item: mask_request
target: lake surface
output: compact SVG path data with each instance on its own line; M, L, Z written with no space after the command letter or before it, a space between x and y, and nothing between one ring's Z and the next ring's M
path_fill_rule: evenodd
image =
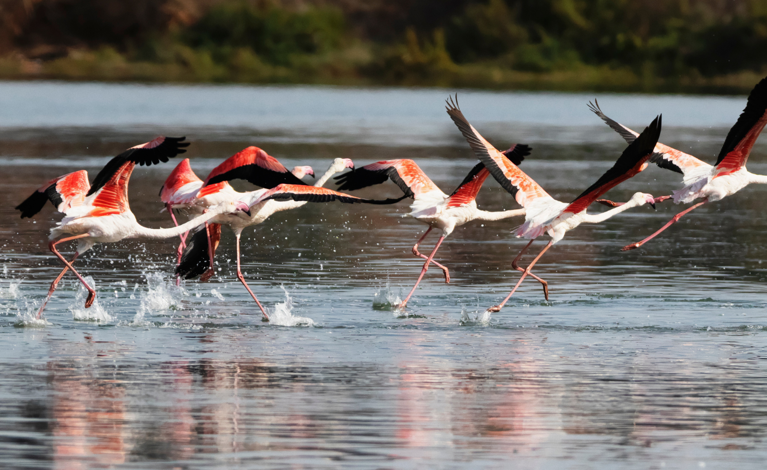
M521 220L475 223L459 228L445 242L435 259L451 268L452 284L446 285L438 268L431 268L404 313L391 310L390 300L407 295L423 264L409 252L426 227L406 217L407 203L392 206L306 205L243 232L243 272L275 321L266 324L235 276L234 239L225 229L215 277L209 282L187 281L177 288L172 275L176 242L127 242L99 246L74 265L96 283L98 304L84 310L84 292L72 275L65 278L48 306L44 326L31 320L61 266L45 245L49 229L60 219L49 204L35 219L21 220L12 208L50 178L84 167L92 178L111 156L160 134L188 136L192 166L202 178L220 161L248 145L259 145L288 166L309 164L321 175L334 157L352 158L358 166L382 159L413 158L444 191L451 192L476 162L469 148L444 111L444 98L457 91L465 116L500 149L519 141L534 147L522 168L556 198L570 201L608 169L626 145L586 109L596 96L606 114L640 130L658 113L665 115L662 141L713 163L726 133L745 105L745 97L717 97L534 93L494 93L465 90L353 89L310 87L166 86L0 82L0 367L0 463L12 468L510 468L759 468L767 454L767 243L767 218L762 217L767 188L752 186L733 197L698 209L644 248L623 254L620 248L653 232L682 208L671 204L638 208L599 225L578 227L540 259L535 272L550 282L551 302L545 302L538 283L526 281L503 310L488 317L484 309L501 301L519 277L509 264L525 242L510 235ZM140 222L153 228L172 224L156 193L178 161L135 170L130 185L131 207ZM612 200L626 200L637 190L661 196L680 186L679 175L653 167L608 193ZM486 211L517 208L512 198L490 179L477 200ZM762 137L751 156L750 171L767 174L767 139ZM369 197L398 197L398 188L390 183L358 192ZM436 241L435 235L421 245L427 254Z

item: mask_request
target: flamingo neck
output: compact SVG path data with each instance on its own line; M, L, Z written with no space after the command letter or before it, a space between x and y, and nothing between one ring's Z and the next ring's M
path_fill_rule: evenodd
M142 226L137 224L133 234L132 238L157 239L164 239L176 237L202 224L219 215L222 211L211 210L183 224L173 228L155 229Z
M477 215L476 219L481 220L488 221L492 221L501 220L513 217L519 216L523 216L527 213L525 209L516 209L518 210L495 211L491 211L477 210Z
M338 169L334 162L318 181L313 185L316 187L323 187L326 182L334 175L344 170L344 168Z
M583 213L583 221L587 223L600 223L616 215L632 208L636 207L641 204L632 199L626 203L602 213L598 214L593 214Z
M749 183L754 184L767 184L767 176L750 173L749 176Z

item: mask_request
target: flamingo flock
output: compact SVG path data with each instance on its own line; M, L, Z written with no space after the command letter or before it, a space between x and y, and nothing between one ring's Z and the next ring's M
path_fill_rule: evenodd
M434 258L441 245L456 228L476 220L495 221L518 218L513 230L515 237L529 240L511 262L511 268L521 274L507 296L488 311L499 312L528 276L541 284L545 300L549 301L549 283L531 271L542 256L569 232L584 223L597 224L630 209L671 199L679 205L700 201L675 215L668 223L641 241L624 246L623 251L640 248L696 208L735 194L750 184L767 184L767 176L747 172L746 163L756 140L767 123L767 77L750 92L745 109L728 134L714 166L659 142L663 118L659 115L639 134L605 115L596 99L588 108L627 141L628 145L609 170L571 202L557 201L519 167L533 149L519 142L500 152L472 126L459 107L456 99L447 99L447 113L469 145L478 161L452 193L446 194L410 159L383 160L356 168L352 160L336 158L313 186L303 180L315 174L310 166L298 166L290 170L261 148L250 146L224 160L202 180L193 172L190 159L181 160L162 185L158 205L170 214L173 228L153 229L140 225L131 211L128 198L128 182L137 164L148 166L166 162L187 151L185 138L160 137L129 149L110 159L90 184L86 170L75 171L47 182L16 207L22 219L37 215L49 200L63 218L50 232L49 250L63 263L63 269L53 281L36 317L41 318L61 279L71 270L88 292L85 307L91 307L97 294L72 264L97 243L111 243L130 238L149 240L179 237L175 270L177 283L198 277L201 283L211 278L223 225L235 235L237 279L249 293L266 322L270 315L248 284L241 270L241 235L245 228L265 223L271 216L311 203L394 204L404 199L413 199L408 215L429 226L412 248L413 255L425 260L413 288L395 308L405 309L432 264L442 271L446 284L451 282L449 269ZM638 192L623 204L600 198L609 190L648 168L651 163L683 175L683 187L664 197ZM479 209L475 199L490 175L520 205L519 209L493 212ZM400 198L368 199L345 193L381 184L390 179L404 193ZM549 241L524 268L519 262L536 239L548 234ZM428 256L419 251L419 247L434 229L440 236ZM59 250L59 244L77 242L73 256L68 261ZM239 179L259 188L243 192L235 190L229 182ZM595 202L612 208L599 214L586 211ZM323 187L336 174L337 191ZM179 224L178 215L189 218Z

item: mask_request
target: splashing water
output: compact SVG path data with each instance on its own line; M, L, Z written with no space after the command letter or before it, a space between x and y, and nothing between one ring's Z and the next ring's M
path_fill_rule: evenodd
M295 316L291 313L294 305L291 296L285 287L281 286L285 294L286 299L284 303L277 303L275 306L274 312L269 312L270 322L272 325L283 326L314 326L315 322L310 318Z
M487 325L490 323L492 312L488 310L481 312L469 312L463 307L461 313L461 318L459 324L464 326L469 325Z
M49 322L44 317L40 319L36 319L37 312L40 306L37 302L25 302L24 309L19 309L16 313L16 321L13 325L18 328L40 328L53 325Z
M82 284L78 282L78 289L73 302L68 309L72 312L74 321L91 321L99 323L106 323L114 320L99 303L98 296L92 305L86 309L84 305L88 295L88 291ZM92 276L85 276L85 280L95 291L95 282Z
M405 312L396 308L395 305L401 304L401 292L395 295L388 282L385 287L377 290L374 295L373 304L373 310L380 310L391 311L395 312L395 316L400 316Z
M21 281L16 281L12 280L8 282L7 287L0 287L0 299L4 299L13 300L18 299L20 295L19 286L21 283Z
M181 308L181 300L186 293L182 286L175 286L175 280L170 280L166 281L162 273L156 272L143 273L147 283L147 292L140 292L140 307L130 325L139 326L147 324L145 317L147 313L165 313L172 310L176 310Z

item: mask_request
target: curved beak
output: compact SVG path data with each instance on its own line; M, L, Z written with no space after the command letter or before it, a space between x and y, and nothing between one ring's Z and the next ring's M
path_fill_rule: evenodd
M249 205L243 202L239 201L237 203L237 209L242 212L243 212L249 216L251 216L250 207Z

